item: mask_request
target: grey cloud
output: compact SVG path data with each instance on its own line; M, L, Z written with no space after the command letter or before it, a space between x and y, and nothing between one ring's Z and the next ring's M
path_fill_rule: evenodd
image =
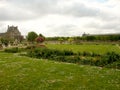
M116 19L120 18L120 17L117 17L114 15L113 14L111 15L107 13L103 12L97 8L94 8L88 7L84 4L80 3L73 3L72 5L62 6L63 7L58 6L58 2L59 4L63 4L61 3L65 1L63 0L64 1L60 0L6 0L7 4L8 2L10 6L6 7L0 8L0 20L18 20L25 19L25 20L36 18L50 14L55 14L62 15L60 14L64 15L78 17L93 17L104 20L108 20L107 21ZM66 1L68 0L64 0Z
M14 21L17 20L23 20L34 19L40 17L41 13L43 15L50 12L48 11L51 10L52 10L52 6L55 2L54 3L50 1L52 1L56 1L54 0L48 1L50 0L33 0L35 1L31 0L6 0L6 1L8 5L9 6L1 7L0 8L0 19L1 21L14 20Z
M97 9L92 8L88 7L83 4L78 4L74 3L74 4L70 6L66 6L60 7L58 6L58 2L59 4L61 0L6 0L9 4L11 6L0 8L0 20L22 20L22 19L26 20L40 17L45 15L52 14L56 14L60 15L61 14L65 15L69 15L77 17L90 17L97 16L99 14L99 10Z
M61 8L59 5L62 4L61 0L6 0L9 6L7 7L0 7L0 21L10 20L14 21L19 20L25 20L34 19L50 14L54 14L70 16L76 17L78 18L85 17L94 18L102 21L106 24L98 23L94 22L87 25L84 27L99 29L103 30L104 29L109 30L113 29L117 31L119 31L120 29L120 25L119 27L120 21L119 23L120 19L119 15L115 16L117 15L111 12L109 14L108 12L104 12L96 7L97 8L92 8L87 6L87 5L80 3L74 3L71 5L63 6L63 4ZM52 32L56 33L58 35L72 35L74 31L76 28L76 26L70 25L65 25L61 26L55 27L50 27L52 28ZM66 1L68 0L64 0L62 1ZM68 1L69 3L69 0Z
M120 22L118 21L114 22L110 21L112 22L106 22L102 24L103 23L98 23L94 22L87 25L85 26L89 28L94 28L102 31L105 30L114 30L116 32L120 31L120 24L119 26Z
M0 19L1 21L5 21L14 20L14 21L19 20L24 20L28 19L26 20L33 18L33 16L36 16L34 14L26 12L25 10L25 12L23 11L18 10L20 11L13 10L9 10L3 9L1 10L0 8L1 13L0 11Z
M100 10L99 16L98 14L97 18L104 21L112 22L110 21L117 21L115 20L120 21L120 16L115 14L111 12L111 14L109 11L109 13L101 11ZM119 13L118 12L118 14L119 14Z
M57 4L59 0L23 0L15 1L17 0L12 0L12 4L16 6L16 4L19 8L20 7L24 9L25 7L25 9L30 11L36 14L42 14L43 15L53 12L56 7Z
M63 9L62 9L61 13L74 16L77 17L75 16L80 17L90 17L97 16L99 13L99 9L92 8L88 7L83 4L75 4L77 3L73 4L72 6L66 7Z
M104 20L113 20L117 18L114 16L108 15L108 14L103 12L96 8L87 7L87 6L81 3L73 3L72 5L60 7L59 5L58 7L58 3L63 4L60 1L62 0L7 0L7 1L12 7L9 6L7 7L0 8L0 20L25 20L38 18L42 16L48 15L49 14L53 14L64 15L78 17L93 17Z
M53 27L52 26L50 31L53 32L54 32L55 35L58 36L56 35L67 36L71 36L76 35L76 33L74 33L77 27L78 26L70 24L68 25L64 25ZM79 34L77 32L78 36Z

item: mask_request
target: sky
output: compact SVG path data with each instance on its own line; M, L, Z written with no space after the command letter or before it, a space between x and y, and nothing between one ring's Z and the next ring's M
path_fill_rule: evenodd
M6 32L7 31L7 27L8 25L13 26L11 25L17 26L22 35L27 35L28 32L33 31L39 34L40 33L47 37L60 36L79 36L83 34L85 31L85 33L94 34L101 34L116 33L120 33L120 0L0 0L0 33Z

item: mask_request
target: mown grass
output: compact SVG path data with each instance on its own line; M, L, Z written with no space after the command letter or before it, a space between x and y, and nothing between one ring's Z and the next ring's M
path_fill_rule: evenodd
M114 69L99 68L99 67L88 66L72 64L56 62L46 60L30 58L28 57L19 56L18 54L11 54L0 52L0 90L119 90L120 88L120 70Z
M109 45L111 44L107 45L86 45L82 44L84 45L80 45L70 44L72 45L68 44L48 44L47 47L51 49L65 50L71 50L75 52L92 52L100 54L104 54L108 52L113 52L120 53L120 48L118 46L114 45Z

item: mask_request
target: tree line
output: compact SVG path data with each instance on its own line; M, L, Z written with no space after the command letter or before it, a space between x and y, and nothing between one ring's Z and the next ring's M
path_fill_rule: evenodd
M46 40L49 41L56 41L61 39L65 41L70 39L71 38L75 41L120 41L120 34L116 35L94 35L82 36L68 37L46 37Z

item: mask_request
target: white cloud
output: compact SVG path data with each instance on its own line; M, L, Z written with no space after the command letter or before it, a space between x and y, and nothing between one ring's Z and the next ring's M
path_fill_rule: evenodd
M35 31L35 32L44 34L46 36L71 36L80 35L84 32L93 33L120 33L120 25L119 27L120 21L120 14L119 10L120 6L120 0L0 0L0 32L6 31L7 25L14 25L18 26L23 35L27 34L30 31Z

